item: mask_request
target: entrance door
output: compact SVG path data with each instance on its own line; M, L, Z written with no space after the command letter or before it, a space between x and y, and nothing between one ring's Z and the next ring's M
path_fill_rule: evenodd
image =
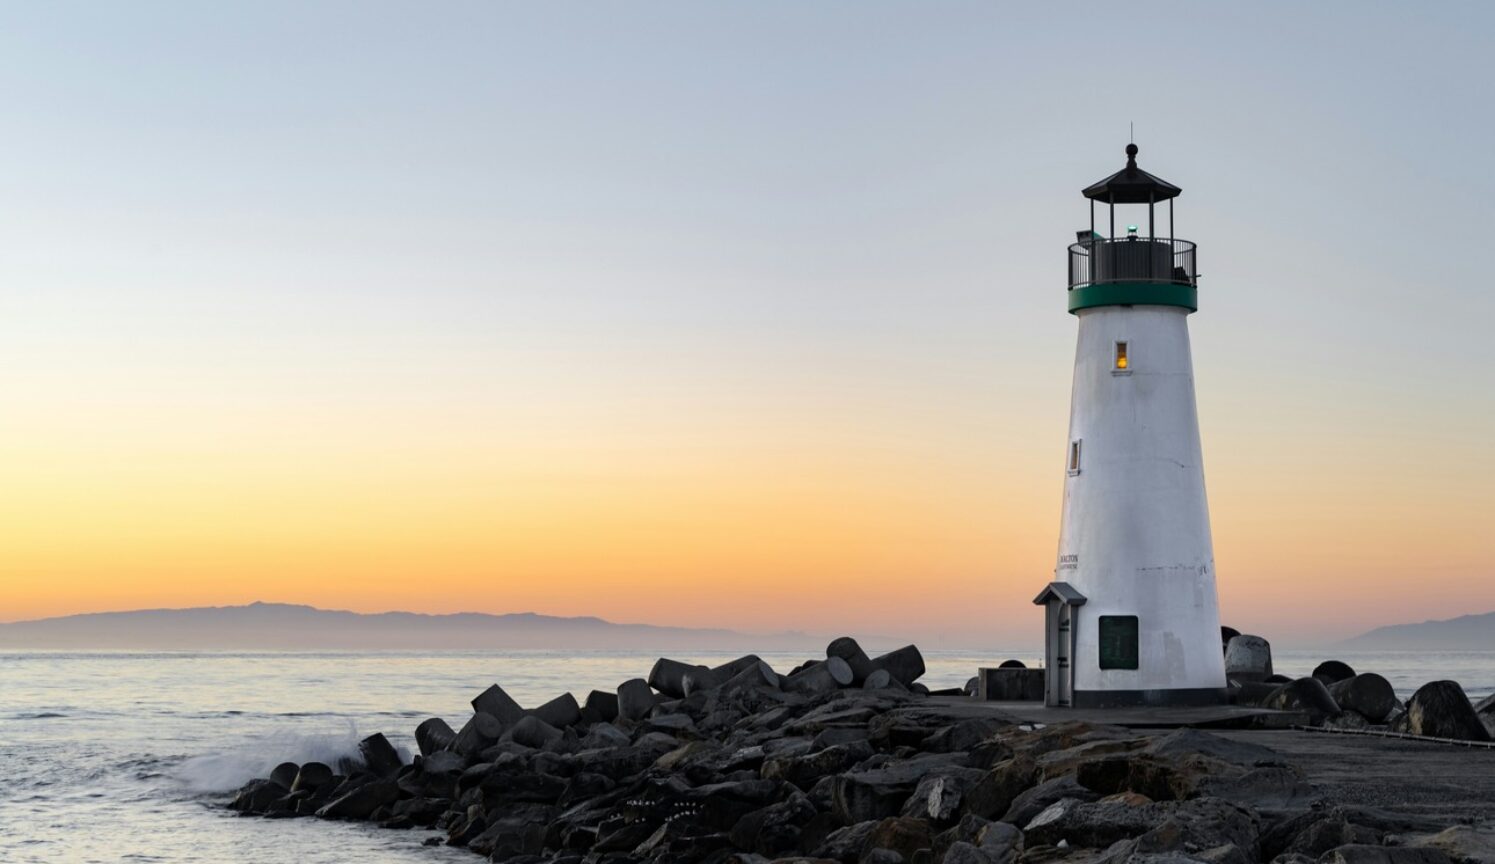
M1055 596L1046 603L1046 652L1048 667L1045 678L1045 704L1050 707L1067 706L1071 704L1073 689L1073 673L1071 653L1074 606Z
M1073 669L1071 653L1072 637L1072 629L1074 621L1074 608L1071 604L1060 602L1057 614L1056 641L1053 673L1056 682L1055 697L1055 705L1067 707L1072 703L1073 683Z

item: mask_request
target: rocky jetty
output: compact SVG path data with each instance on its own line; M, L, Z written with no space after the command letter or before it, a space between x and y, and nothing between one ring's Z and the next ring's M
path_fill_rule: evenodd
M837 639L825 656L781 675L753 655L714 668L661 659L647 675L578 701L568 693L535 708L523 708L496 683L472 700L474 711L457 729L441 718L428 718L413 731L419 753L407 762L382 734L363 740L358 757L335 765L286 763L240 789L229 806L245 814L366 821L389 828L435 831L425 842L461 847L500 863L622 864L632 862L739 864L1016 864L1020 862L1308 862L1457 862L1471 844L1451 826L1325 803L1299 770L1268 748L1188 729L1152 734L1092 723L1025 724L1000 713L927 697L923 659L914 646L871 658L851 639ZM1308 677L1284 686L1282 701L1302 701L1324 713L1334 697L1321 679ZM1374 681L1359 685L1336 669L1333 684L1379 714L1383 694ZM1425 700L1430 711L1451 697L1437 687Z

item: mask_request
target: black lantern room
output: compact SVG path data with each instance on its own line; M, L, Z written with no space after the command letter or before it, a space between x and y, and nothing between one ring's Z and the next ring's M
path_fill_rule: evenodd
M1137 167L1138 148L1134 143L1126 146L1127 163L1123 169L1081 191L1090 202L1090 230L1078 232L1078 242L1070 247L1069 263L1070 311L1102 305L1175 305L1195 309L1197 272L1194 243L1174 237L1174 199L1182 193L1181 188ZM1140 232L1138 224L1126 224L1123 233L1117 236L1117 205L1127 208L1146 205L1146 233ZM1107 232L1104 236L1096 230L1096 202L1107 205ZM1167 234L1160 237L1157 223L1158 205L1167 202Z

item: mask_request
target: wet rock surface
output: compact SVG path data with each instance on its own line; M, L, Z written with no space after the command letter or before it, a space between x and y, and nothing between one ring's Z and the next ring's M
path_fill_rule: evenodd
M526 709L495 684L475 698L471 717L424 720L416 729L413 759L379 734L362 741L359 759L278 765L270 777L246 783L227 806L244 814L365 821L387 828L437 832L430 839L501 862L779 864L1042 864L1046 862L1283 862L1404 862L1420 864L1486 860L1495 843L1484 824L1426 814L1404 815L1329 800L1292 757L1239 734L1131 729L1086 722L1030 723L991 710L975 716L923 695L923 660L914 645L872 658L853 639L833 641L825 654L782 676L753 654L713 668L662 657L648 675L578 701L569 694ZM1381 679L1326 664L1318 676L1270 686L1261 697L1305 706L1322 722L1383 721L1400 709ZM1413 698L1402 715L1408 727L1485 733L1480 710L1441 685ZM1351 736L1280 733L1339 741ZM1271 668L1253 658L1258 675Z

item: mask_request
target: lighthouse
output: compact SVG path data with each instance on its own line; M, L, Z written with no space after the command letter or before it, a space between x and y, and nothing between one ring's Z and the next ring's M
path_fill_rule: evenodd
M1226 689L1212 547L1187 319L1197 308L1196 244L1174 237L1174 201L1183 190L1137 167L1138 147L1130 144L1124 169L1082 190L1090 205L1090 226L1068 250L1068 309L1078 321L1060 532L1054 577L1034 601L1044 608L1046 640L1046 705L1081 707L1223 703ZM1104 205L1105 224L1097 231L1097 205ZM1132 220L1117 232L1117 214ZM1166 209L1166 235L1157 230Z

